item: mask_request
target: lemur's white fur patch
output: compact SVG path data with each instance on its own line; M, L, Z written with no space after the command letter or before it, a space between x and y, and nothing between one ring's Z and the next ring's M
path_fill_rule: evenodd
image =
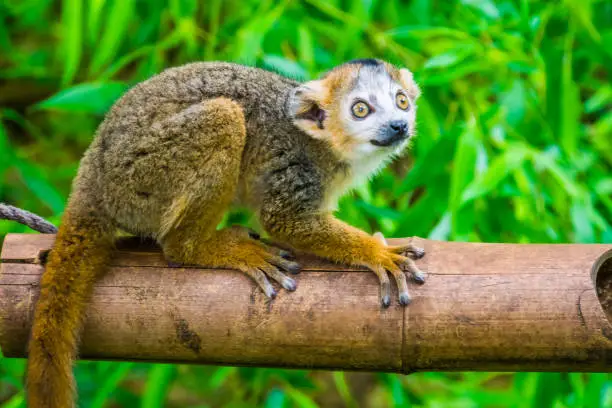
M354 150L353 158L357 164L367 158L371 158L382 163L386 157L396 152L399 147L405 147L405 141L402 146L396 146L396 149L384 148L373 145L370 141L379 137L379 132L390 122L394 120L404 120L408 122L410 134L414 133L414 127L416 108L414 99L410 100L411 107L407 110L403 110L396 106L396 95L401 89L408 94L408 90L403 89L400 83L393 80L383 65L378 66L362 66L359 70L355 86L340 98L340 118L343 123L346 133L355 140L360 142ZM365 101L375 110L363 119L355 119L351 112L352 105L359 100Z

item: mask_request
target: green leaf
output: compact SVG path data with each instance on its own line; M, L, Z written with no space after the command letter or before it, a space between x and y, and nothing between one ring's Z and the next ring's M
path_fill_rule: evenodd
M537 169L546 169L564 190L568 194L572 197L578 197L581 193L581 189L579 186L567 172L566 170L557 163L555 159L544 153L534 153L533 156L534 167Z
M411 406L410 401L406 397L406 393L397 375L393 374L388 374L385 376L387 379L388 385L390 389L393 402L393 406L397 408L407 408Z
M11 166L13 157L11 146L10 146L7 133L1 121L0 122L0 180L2 180L7 169ZM2 191L2 184L0 184L0 195Z
M498 19L500 17L500 13L495 3L491 0L461 0L461 3L474 9L477 10L485 16L492 20Z
M89 113L99 115L105 114L112 105L128 88L126 84L119 82L104 82L102 83L89 83L77 85L71 88L62 91L35 105L35 109L50 110L59 110L64 111Z
M593 42L599 43L601 40L601 36L593 23L593 19L591 7L592 7L592 1L576 0L565 0L565 4L568 8L573 18L588 34Z
M400 187L397 193L404 193L410 191L419 186L426 186L430 184L432 180L445 171L444 163L437 160L442 157L449 157L451 156L456 143L450 135L444 135L438 139L428 151L423 155L416 158L416 161L409 170ZM420 143L417 139L416 143Z
M0 12L0 49L7 53L12 51L13 47L9 34L8 26L5 20L5 14Z
M312 35L310 30L306 24L301 24L298 29L298 46L299 60L302 61L309 71L313 71L315 64L314 49L314 45Z
M561 373L538 373L533 375L537 378L535 380L537 384L531 400L531 408L542 408L553 407L555 402L559 399L562 386L561 377Z
M603 179L598 182L595 186L594 191L598 194L603 196L606 195L612 195L612 177L608 177L610 178Z
M561 102L560 145L564 149L565 153L571 157L576 156L580 135L579 130L581 109L581 105L578 87L573 79L572 61L573 39L573 33L569 33L566 38L565 52L562 61Z
M437 69L448 68L459 63L467 58L472 55L474 50L469 45L465 45L458 47L437 55L433 57L426 61L424 65L424 69Z
M25 161L17 160L15 165L29 190L33 192L35 196L53 210L54 213L62 213L64 208L64 199L57 191L53 185L48 181L47 176L39 167Z
M98 387L90 406L92 408L102 408L107 405L106 403L115 389L117 388L119 384L128 373L134 364L130 362L125 363L117 363L114 369L102 382Z
M117 52L126 39L127 31L134 12L134 8L135 0L112 0L109 6L110 12L104 25L105 29L100 42L96 49L90 68L90 73L95 74L97 73L116 58Z
M479 63L466 61L455 65L453 69L446 70L426 71L424 73L421 81L423 85L432 86L436 86L445 85L456 80L463 78L469 75L484 71L485 71L486 67Z
M307 74L303 67L299 63L290 60L284 57L277 55L266 55L263 59L264 66L269 69L273 70L296 80L302 81L307 78Z
M585 103L584 107L586 113L593 113L599 110L604 109L612 106L612 86L607 84L596 90L596 91Z
M433 240L437 240L444 241L448 239L451 233L452 225L451 216L449 213L445 213L436 226L432 230L428 237L429 239Z
M246 24L240 28L236 34L235 48L232 54L232 58L245 64L253 64L262 49L262 44L264 37L285 10L288 1L283 1L271 10Z
M468 41L473 40L469 33L452 27L432 27L410 26L401 26L385 31L389 35L393 38L404 39L419 39L425 41L435 38L447 38L455 40Z
M16 394L7 401L3 403L2 402L1 408L26 408L25 398L24 396L24 392L18 392L20 393Z
M356 402L352 396L348 385L345 376L344 372L340 371L334 371L332 374L336 388L338 392L342 398L345 407L349 408L353 408L358 406L357 402Z
M281 389L275 388L269 392L264 405L264 408L283 408L285 405L285 394Z
M459 213L461 205L461 198L464 190L474 178L476 167L477 152L479 144L479 139L477 127L475 118L471 118L466 128L459 137L453 162L453 171L451 175L451 181L449 195L449 208L451 213L452 229L453 234L462 234L470 229L470 218L462 214Z
M527 100L526 90L523 81L519 80L515 80L508 92L504 93L499 104L506 109L508 125L516 126L524 119L527 108L526 104Z
M176 366L169 364L156 364L150 369L148 378L141 402L141 408L161 408L165 406L164 402L176 373Z
M290 400L299 408L318 408L318 406L313 399L306 394L292 387L288 387L285 391L288 398Z
M170 0L170 9L173 17L177 21L187 18L192 18L195 14L197 10L197 0Z
M80 63L82 48L82 0L63 0L62 5L62 17L61 32L63 45L59 48L64 52L63 57L64 63L62 77L62 85L66 86L72 82L77 73Z
M605 401L606 391L611 394L610 390L612 387L609 374L603 373L591 373L589 376L585 392L585 407L609 407L611 402L612 396L608 394L608 402Z
M393 220L398 220L402 218L402 214L395 210L387 207L378 207L370 203L360 200L355 202L356 206L370 215L379 218L387 218Z
M209 378L209 383L212 388L217 388L222 386L228 379L232 375L238 370L234 367L218 367L215 371Z
M419 197L417 201L407 209L403 211L403 217L398 222L398 227L395 236L427 236L447 210L448 202L448 181L445 175L441 174L438 178L431 180L423 195Z
M479 175L463 192L460 204L464 205L473 200L483 196L498 188L499 184L511 173L517 169L527 160L531 157L531 150L521 144L514 144L508 146L503 152L492 161L487 170Z
M596 242L594 229L590 219L590 210L584 202L577 200L575 200L570 209L570 213L575 235L574 241L578 243L594 243Z
M106 0L89 0L88 7L88 13L87 26L90 46L96 43L98 39L99 32L101 20L103 16L103 10Z
M573 406L579 407L584 406L585 392L586 386L585 388L584 373L568 373L568 379L572 388L575 400Z

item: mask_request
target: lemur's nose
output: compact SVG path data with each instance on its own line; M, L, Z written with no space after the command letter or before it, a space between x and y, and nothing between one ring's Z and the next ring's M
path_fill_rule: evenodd
M407 132L408 128L408 124L406 121L402 120L394 120L390 122L389 121L389 125L391 132L393 136L404 136Z
M403 140L406 139L408 132L408 123L403 120L392 120L385 126L381 128L381 134L376 138L369 141L376 146L390 146L394 145Z

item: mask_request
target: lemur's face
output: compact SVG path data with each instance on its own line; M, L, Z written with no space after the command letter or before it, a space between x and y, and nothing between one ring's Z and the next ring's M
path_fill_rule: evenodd
M366 60L348 63L336 68L321 79L306 83L297 89L291 102L296 125L315 138L326 140L345 158L352 161L371 156L384 157L398 152L405 147L410 137L414 135L415 129L416 100L421 92L407 69L397 69L391 65L377 60Z

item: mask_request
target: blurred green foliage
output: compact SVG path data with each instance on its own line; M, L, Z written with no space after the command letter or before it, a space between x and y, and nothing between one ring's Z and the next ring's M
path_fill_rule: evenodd
M410 152L357 191L342 200L338 216L370 232L378 230L391 237L417 235L438 239L499 242L612 242L612 2L604 0L533 1L529 0L413 0L311 0L278 2L250 0L173 0L168 2L140 0L3 0L0 4L0 200L37 212L58 224L79 159L106 110L126 88L168 67L196 60L230 60L269 68L299 79L308 79L349 58L379 57L412 69L424 92L419 104L419 136ZM612 382L608 374L548 373L422 373L404 377L399 375L98 362L80 362L76 368L82 407L187 407L314 407L318 406L521 407L612 407ZM0 359L0 407L23 407L23 360ZM0 222L0 234L27 230L13 223Z

